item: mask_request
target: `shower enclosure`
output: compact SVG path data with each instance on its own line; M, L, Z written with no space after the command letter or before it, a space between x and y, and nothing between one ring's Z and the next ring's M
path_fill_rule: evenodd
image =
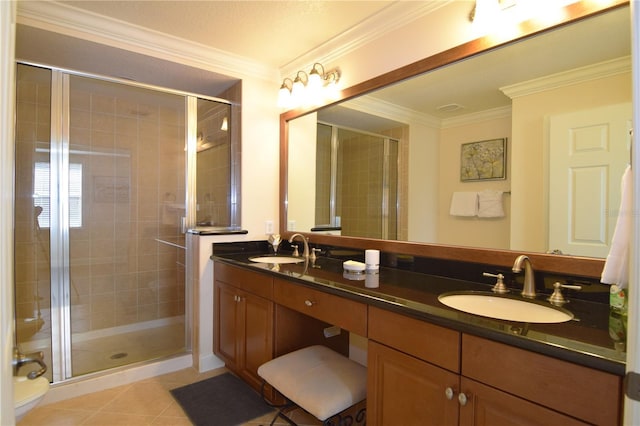
M340 227L342 235L371 238L398 239L399 166L399 140L386 136L318 122L316 133L316 200L315 222L317 227Z
M45 353L49 379L55 382L122 365L182 353L189 350L189 319L186 315L185 260L184 230L191 216L195 222L195 213L190 211L189 196L195 198L195 188L190 185L189 173L194 173L196 146L189 147L187 135L198 134L197 108L202 105L209 117L217 108L221 119L228 117L229 104L203 98L19 63L17 73L15 212L15 254L16 340L23 351L40 350Z

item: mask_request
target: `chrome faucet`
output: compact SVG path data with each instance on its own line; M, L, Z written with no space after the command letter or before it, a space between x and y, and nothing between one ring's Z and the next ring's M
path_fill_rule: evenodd
M289 240L289 243L293 243L293 242L296 237L300 237L302 240L304 247L303 252L303 256L305 259L309 258L309 253L308 238L304 237L301 233L296 233L291 236Z
M530 260L527 255L521 255L516 258L512 268L512 270L515 274L521 272L524 264L524 282L523 289L521 293L522 297L532 298L536 298L534 275Z
M32 380L43 375L47 371L47 367L43 360L44 356L42 351L35 352L27 354L23 354L17 347L14 347L13 352L13 358L12 362L13 372L13 376L18 375L19 368L26 364L32 363L36 363L40 366L40 370L32 371L27 374L27 378Z

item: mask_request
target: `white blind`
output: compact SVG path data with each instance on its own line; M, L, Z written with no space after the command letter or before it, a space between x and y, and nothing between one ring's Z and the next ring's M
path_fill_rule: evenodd
M34 207L41 207L42 211L37 218L38 224L41 228L50 228L50 168L48 162L36 162L34 174ZM72 228L77 228L82 226L82 164L74 163L69 164L69 226Z

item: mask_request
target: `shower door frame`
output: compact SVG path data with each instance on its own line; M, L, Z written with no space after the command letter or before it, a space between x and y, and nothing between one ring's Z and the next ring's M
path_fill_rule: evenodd
M70 295L69 246L68 202L61 202L68 199L69 169L69 93L70 75L58 70L52 69L51 100L50 170L50 252L51 274L51 346L53 383L72 378Z
M335 124L318 120L317 125L328 126L331 130L330 153L330 198L329 202L330 226L338 226L337 219L337 203L338 191L337 186L338 164L338 152L340 144L339 130L344 130L381 139L383 144L383 160L382 169L383 179L381 189L382 200L380 208L381 216L381 239L389 239L389 213L391 209L395 209L396 219L396 239L398 238L399 226L399 199L396 195L395 205L391 203L390 196L390 166L391 142L400 143L399 139L380 134L359 129ZM400 155L397 152L396 161L396 170L399 170Z
M52 371L53 383L63 382L95 373L90 373L74 376L72 369L71 314L71 292L69 248L70 237L69 228L69 203L60 201L69 199L70 118L70 85L72 76L84 77L117 84L121 84L184 97L185 107L185 190L185 216L182 222L182 233L195 226L196 196L196 180L197 98L232 105L231 101L198 94L193 94L165 88L43 65L19 61L17 64L49 69L51 73L50 188L50 251L51 273L51 333ZM185 262L185 347L188 352L192 349L193 311L193 291L188 278L193 272L191 262ZM235 162L231 160L231 201L236 200L239 189L237 182L238 170ZM231 219L234 224L238 223L240 208L234 204L231 209ZM231 159L236 158L239 147L231 139ZM186 253L187 260L190 254Z

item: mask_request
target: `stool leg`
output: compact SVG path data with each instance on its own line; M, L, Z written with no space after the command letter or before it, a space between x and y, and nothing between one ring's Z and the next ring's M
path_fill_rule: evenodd
M299 426L288 417L280 410L278 410L278 412L270 424L270 426L273 426L275 422L278 418L279 417L283 419L292 426Z
M340 412L328 418L323 422L323 426L345 426L362 425L366 425L366 408L361 408L356 414L355 419L351 414L347 414L343 417ZM335 420L338 423L334 423Z
M261 396L265 403L270 406L278 409L278 411L272 420L269 426L273 426L276 420L280 417L284 419L288 423L292 426L299 426L289 418L283 413L283 410L290 407L295 404L282 395L287 402L285 404L279 405L273 404L269 401L267 399L264 393L264 389L267 382L263 380L261 386Z

